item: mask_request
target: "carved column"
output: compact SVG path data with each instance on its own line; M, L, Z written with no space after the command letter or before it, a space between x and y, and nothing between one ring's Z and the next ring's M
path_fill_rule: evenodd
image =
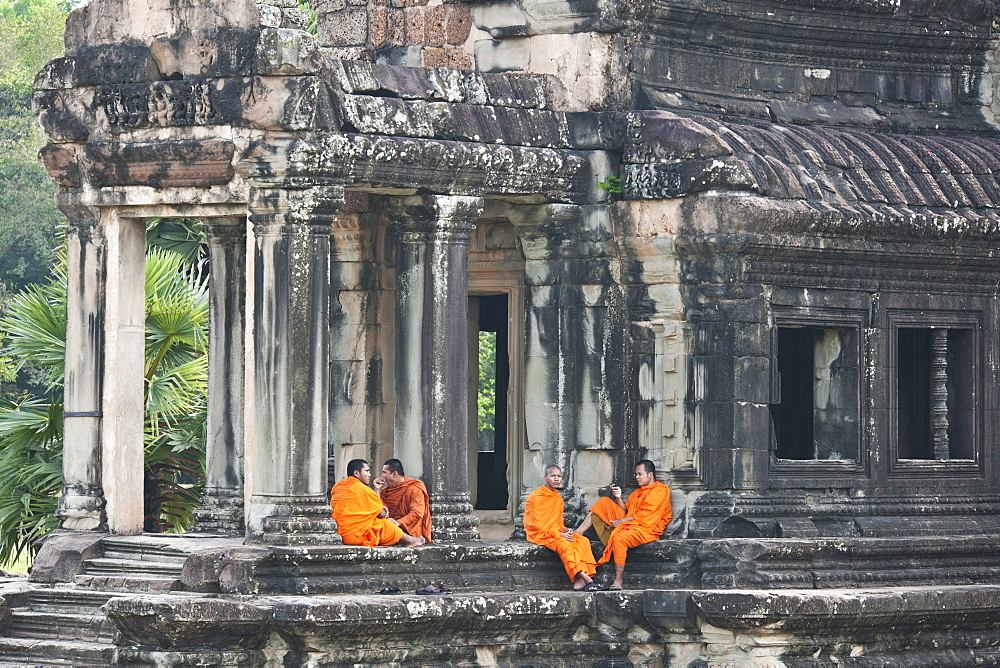
M205 224L210 260L210 320L206 457L206 485L200 506L195 512L195 530L201 532L240 534L244 532L243 460L244 456L245 351L246 265L246 219L218 219Z
M473 197L447 196L389 198L387 209L397 241L396 284L396 413L394 435L395 450L407 471L422 477L431 495L434 541L478 540L478 520L473 514L468 490L467 395L468 363L467 319L468 302L467 277L469 239L474 220L482 213L482 199Z
M938 460L946 460L950 458L950 452L948 432L949 425L947 399L948 393L947 329L935 328L931 330L931 386L932 426L934 458Z
M103 231L95 218L70 218L67 235L67 272L68 276L64 403L63 488L56 513L65 529L90 530L101 528L105 524L104 509L105 502L101 479L101 438L103 351L103 324L106 259Z
M280 545L341 541L330 516L327 477L330 309L330 227L343 202L343 188L332 184L300 188L261 186L252 188L249 204L255 237L254 336L254 437L250 444L252 479L248 523L249 539Z

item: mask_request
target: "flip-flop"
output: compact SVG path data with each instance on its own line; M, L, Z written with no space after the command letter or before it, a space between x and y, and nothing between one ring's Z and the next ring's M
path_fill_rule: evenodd
M432 584L414 592L421 595L426 595L449 594L453 593L452 590L442 583L443 584L437 585Z
M604 591L608 588L597 583L592 581L576 591L590 592L597 591Z
M392 595L401 594L401 591L398 587L392 586L391 587L387 587L379 591L378 593L384 595Z

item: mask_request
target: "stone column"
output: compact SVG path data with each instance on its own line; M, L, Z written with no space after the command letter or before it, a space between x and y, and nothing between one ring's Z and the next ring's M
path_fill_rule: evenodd
M67 235L67 272L68 276L64 403L63 488L56 513L65 529L90 530L101 528L105 524L104 509L105 502L101 479L101 438L103 351L103 325L106 252L103 231L94 216L87 218L70 217Z
M468 301L467 276L469 237L483 206L481 198L454 196L390 198L386 207L397 240L396 283L396 411L394 435L395 451L409 474L422 477L431 495L434 541L478 540L478 521L473 514L468 490L467 395L468 361L467 320Z
M141 220L121 217L116 210L106 210L101 213L106 247L106 267L104 322L104 339L101 434L101 481L107 503L107 522L110 532L121 534L139 534L144 528L144 450L145 282L145 228Z
M205 491L199 508L195 512L195 531L241 535L245 531L243 487L245 363L246 253L246 220L241 218L213 220L203 226L207 236L210 261L210 320Z
M249 507L248 538L274 544L300 544L341 541L329 512L327 477L330 309L330 228L343 202L343 188L334 184L295 188L260 186L252 188L249 205L255 234L254 321L254 437L249 445L254 473Z

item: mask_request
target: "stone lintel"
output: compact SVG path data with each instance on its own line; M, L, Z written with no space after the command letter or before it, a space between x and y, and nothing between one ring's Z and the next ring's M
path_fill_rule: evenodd
M228 183L234 176L233 158L236 146L231 142L224 140L182 140L176 141L127 144L111 143L89 143L84 148L85 169L88 182L95 187L139 185L159 187L210 186Z
M307 138L275 138L258 142L238 166L239 172L250 178L262 176L287 180L325 178L346 179L354 189L413 192L414 184L420 184L423 189L450 195L473 196L489 195L526 198L535 202L554 201L585 202L593 186L590 164L583 152L558 149L536 148L438 140L350 134L317 133Z

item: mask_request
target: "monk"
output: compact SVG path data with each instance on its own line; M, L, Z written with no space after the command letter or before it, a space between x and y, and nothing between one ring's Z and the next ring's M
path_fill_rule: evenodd
M605 589L592 580L596 572L596 565L589 540L565 527L564 522L564 502L559 492L563 476L561 468L555 465L549 465L545 470L543 479L544 484L529 495L526 500L524 516L524 527L528 541L550 548L558 554L569 577L573 584L574 591L597 591Z
M407 547L421 545L425 542L424 537L414 537L404 532L394 520L388 518L388 511L378 496L368 485L371 479L370 464L362 459L354 459L348 463L347 478L335 484L332 489L330 502L332 510L331 516L337 521L339 531L346 545L361 545L369 547L396 545Z
M606 549L597 563L603 564L614 558L615 574L610 590L622 590L624 569L628 549L659 539L664 529L672 518L672 512L669 487L655 480L655 465L649 460L642 460L635 466L635 479L639 488L630 494L627 503L623 502L621 488L613 484L611 488L614 499L602 497L592 507L588 516L574 532L581 533L593 525Z
M398 459L389 459L383 464L381 476L372 481L375 489L388 510L388 517L396 521L402 530L413 536L422 536L427 543L431 543L432 529L429 495L423 482L405 476L402 462Z

